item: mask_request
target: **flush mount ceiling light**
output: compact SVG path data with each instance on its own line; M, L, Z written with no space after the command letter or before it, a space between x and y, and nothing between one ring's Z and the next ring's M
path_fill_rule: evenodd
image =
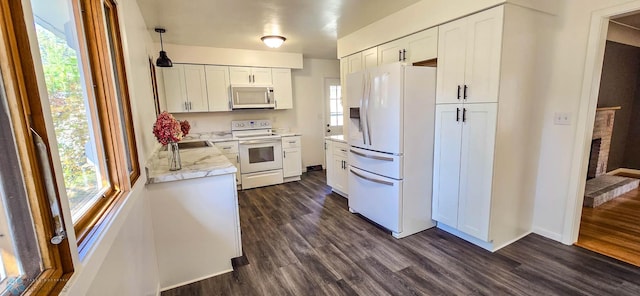
M285 37L274 35L270 35L266 36L263 36L261 39L265 44L266 45L271 48L277 48L281 46L284 42L286 39Z
M163 48L163 45L162 34L166 32L166 29L158 27L156 27L154 32L158 32L160 35L161 47L161 51L159 52L159 56L156 62L156 66L161 67L171 67L173 66L172 62L168 57L166 53Z

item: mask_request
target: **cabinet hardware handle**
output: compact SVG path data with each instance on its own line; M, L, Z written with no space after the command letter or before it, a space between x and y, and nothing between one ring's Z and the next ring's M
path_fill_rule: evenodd
M192 110L192 102L189 102L189 110Z
M459 84L457 87L457 99L460 100L461 98L461 87Z
M467 109L465 108L463 108L463 122L466 122L466 115Z
M398 61L402 61L402 50L399 50L399 52Z
M255 84L255 75L252 75L252 79Z
M391 186L395 185L391 182L386 181L382 180L379 180L372 178L367 177L356 172L352 170L350 170L355 176L359 177L368 181L385 185Z
M456 108L457 112L456 110L456 122L459 122L460 120L460 108Z
M187 111L188 110L187 106L187 102L185 100L184 105L184 110Z
M225 150L231 149L231 147L229 146L225 147L222 148Z
M237 163L239 163L239 155L236 155Z
M406 49L403 49L402 52L403 59L401 60L406 61Z
M324 149L327 150L327 144L325 141L324 145Z
M385 157L373 155L370 155L353 150L350 150L351 153L367 158L375 159L378 160L394 162L394 159L390 157Z
M286 151L283 151L283 157L286 158Z
M343 152L347 152L347 150L345 149L339 149Z
M463 96L464 100L467 100L467 97L468 87L465 83L464 88L464 90L463 94L464 94Z

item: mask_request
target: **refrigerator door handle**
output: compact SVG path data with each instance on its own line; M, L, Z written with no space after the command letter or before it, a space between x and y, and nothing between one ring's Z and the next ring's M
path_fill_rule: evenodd
M385 157L373 155L371 155L359 152L354 150L350 150L350 152L359 156L363 157L378 160L394 162L394 158L389 157Z
M365 180L372 182L389 186L394 186L394 184L395 183L382 180L380 180L372 178L362 175L352 170L349 171L354 174L356 176Z
M364 106L366 87L366 81L364 77L363 76L362 87L362 92L360 100L360 108L359 110L360 116L358 120L359 126L359 128L362 133L363 140L363 144L366 145L366 139L364 126L364 122L363 122L366 116L364 112Z
M372 145L370 128L369 117L369 109L371 93L371 78L369 75L367 78L368 83L367 84L367 89L366 108L365 115L366 125L366 129L369 145Z

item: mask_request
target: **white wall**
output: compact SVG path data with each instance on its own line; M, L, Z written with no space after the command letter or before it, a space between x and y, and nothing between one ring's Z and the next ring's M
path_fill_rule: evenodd
M495 6L508 2L523 6L533 8L554 14L559 5L557 0L438 0L422 0L391 15L373 23L349 35L341 37L338 41L338 58L343 57L416 32L422 30Z
M159 283L155 248L149 202L145 186L146 175L144 171L145 160L157 145L151 131L155 116L154 105L148 61L148 52L156 50L135 0L120 0L119 11L127 71L134 123L142 172L141 176L113 219L106 227L89 253L82 261L75 262L75 272L61 295L154 295L158 293Z
M302 133L302 160L303 168L312 165L321 165L324 161L324 128L325 123L324 116L324 78L339 78L339 60L303 59L303 69L292 69L292 80L294 103L293 109L287 110L254 110L210 113L182 114L178 113L174 114L180 120L188 119L192 125L192 132L229 131L231 120L268 119L272 120L274 128L289 128L293 131ZM159 88L163 87L162 81L159 81ZM160 92L162 96L165 92Z

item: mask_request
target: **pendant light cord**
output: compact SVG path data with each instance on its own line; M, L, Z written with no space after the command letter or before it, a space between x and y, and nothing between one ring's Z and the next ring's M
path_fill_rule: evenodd
M161 46L161 50L164 51L163 44L162 34L160 31Z

